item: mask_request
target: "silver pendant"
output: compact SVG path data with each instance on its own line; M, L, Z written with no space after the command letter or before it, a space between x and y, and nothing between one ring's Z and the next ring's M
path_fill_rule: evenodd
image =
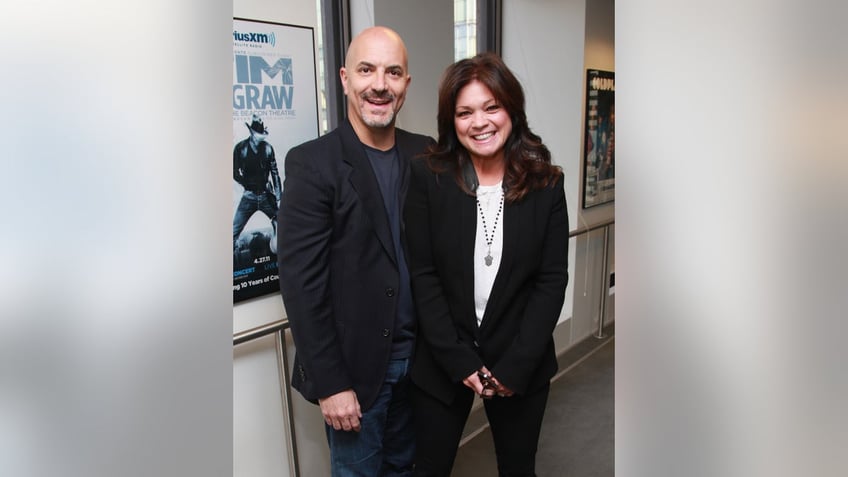
M491 266L493 261L493 258L490 253L485 256L484 259L486 266Z

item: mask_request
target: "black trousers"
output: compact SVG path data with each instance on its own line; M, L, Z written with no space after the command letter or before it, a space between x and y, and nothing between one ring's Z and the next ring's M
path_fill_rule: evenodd
M535 477L535 458L541 426L550 386L546 385L526 395L509 397L496 397L483 401L494 441L499 477ZM460 439L474 399L474 393L460 382L457 386L456 398L450 405L446 405L416 386L412 386L412 400L416 431L416 442L415 477L449 477L454 463Z

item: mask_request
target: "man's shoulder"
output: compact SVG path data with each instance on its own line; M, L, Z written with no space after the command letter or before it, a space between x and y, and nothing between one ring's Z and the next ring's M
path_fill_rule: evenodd
M325 150L334 147L338 147L341 143L339 138L338 129L334 129L326 134L304 142L296 146L291 149L292 152L308 152L313 153L319 150Z
M249 141L249 137L239 141L235 144L234 149L238 149L246 147Z
M402 141L407 141L415 143L419 143L427 145L434 141L431 137L426 135L412 132L400 128L396 128L396 136L397 140Z
M326 134L317 138L302 143L293 147L286 153L285 164L286 170L298 168L315 171L321 170L327 173L338 168L342 162L340 158L344 157L345 153L342 139L339 134L338 129L334 129Z
M396 141L402 156L412 159L424 154L431 145L435 144L435 141L430 137L426 135L420 134L397 128L395 135Z

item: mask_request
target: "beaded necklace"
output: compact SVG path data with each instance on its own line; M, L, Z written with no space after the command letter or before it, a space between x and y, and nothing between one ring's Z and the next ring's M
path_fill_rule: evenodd
M494 240L499 218L503 209L504 199L503 193L501 193L499 207L494 220L491 236L488 233L486 222L486 218L478 195L477 200L476 200L483 227L485 241L488 247L487 255L483 258L486 266L491 266L493 262L493 258L491 254L491 247Z

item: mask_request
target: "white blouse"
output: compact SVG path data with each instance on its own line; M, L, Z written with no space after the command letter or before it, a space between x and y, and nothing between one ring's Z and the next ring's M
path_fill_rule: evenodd
M488 300L501 260L503 245L503 196L502 181L495 185L487 186L480 185L477 189L477 225L474 258L474 282L475 304L478 327L482 320Z

